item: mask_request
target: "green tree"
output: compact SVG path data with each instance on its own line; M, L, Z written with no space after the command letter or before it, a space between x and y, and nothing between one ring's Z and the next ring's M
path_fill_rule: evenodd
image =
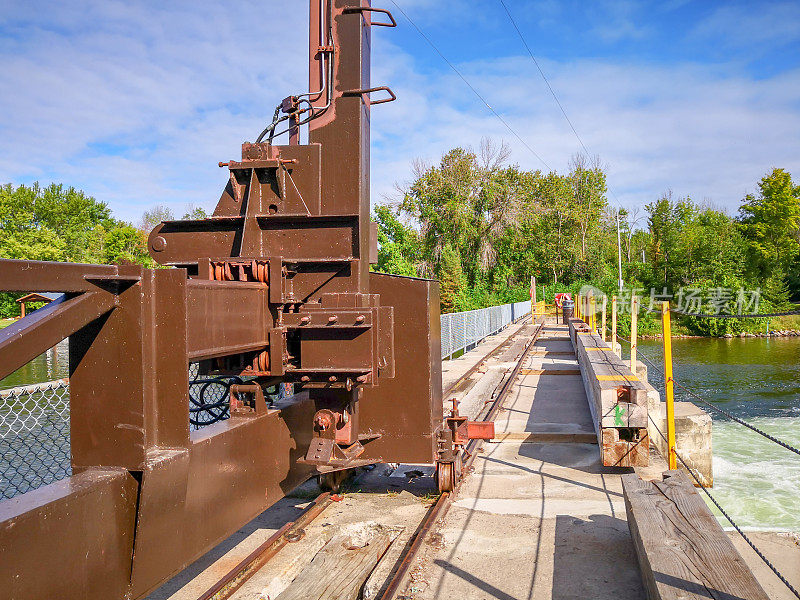
M181 218L184 220L196 220L205 219L209 216L205 210L205 209L201 207L197 207L193 205L189 205L185 213Z
M103 262L119 262L152 265L153 261L149 258L143 234L132 226L114 219L107 205L74 188L58 184L52 184L43 188L37 182L30 186L22 185L15 187L9 184L0 187L0 258L94 263ZM17 307L13 301L17 294L0 294L0 316L17 316Z
M105 236L104 257L104 262L114 264L141 264L148 267L153 267L156 263L148 256L146 245L146 238L140 230L130 225L123 224L110 230Z
M440 300L441 312L446 313L457 311L461 308L462 296L466 283L462 268L459 254L450 246L446 245L443 250L438 276L440 283Z
M164 205L157 205L152 208L144 212L139 223L139 227L144 233L148 234L159 224L164 221L174 220L174 214L168 206ZM191 214L191 210L187 215L187 216Z
M419 250L419 238L417 232L400 221L399 216L392 208L382 205L375 208L374 219L378 226L378 262L374 270L382 272L410 276L418 275L420 257Z
M800 242L797 237L800 227L800 186L795 186L789 173L782 169L776 168L759 182L759 195L746 195L739 212L739 219L743 235L749 243L749 256L751 269L755 277L784 279L789 266L796 258L800 252Z

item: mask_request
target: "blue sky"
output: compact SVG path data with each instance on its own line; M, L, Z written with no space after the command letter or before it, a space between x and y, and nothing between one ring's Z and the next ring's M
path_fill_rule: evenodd
M109 203L117 216L134 222L151 206L164 203L180 214L189 204L213 209L227 176L215 163L236 157L241 141L255 139L281 98L304 89L306 80L307 3L303 1L146 2L106 0L61 2L0 0L0 183L57 182L73 185ZM649 203L667 190L734 211L743 195L754 190L757 180L774 166L785 167L800 179L800 2L620 1L569 2L505 0L584 143L607 164L613 201L631 208ZM383 202L409 179L415 158L434 164L444 151L458 145L477 147L482 136L507 141L513 152L511 160L528 169L545 168L474 96L393 5L392 0L373 3L393 10L400 27L374 30L373 83L393 87L399 101L373 109L372 202ZM395 0L551 169L564 170L579 145L497 0Z

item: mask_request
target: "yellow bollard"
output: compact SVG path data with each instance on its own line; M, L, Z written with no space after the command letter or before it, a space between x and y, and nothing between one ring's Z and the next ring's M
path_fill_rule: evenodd
M674 388L671 341L671 328L669 303L665 300L662 304L662 330L666 397L666 412L667 428L668 450L669 455L668 460L670 470L677 469L677 461L675 443L674 402Z
M595 321L595 309L594 305L595 303L594 296L590 295L588 298L588 309L589 325L592 332L596 332Z
M636 374L637 352L637 339L638 305L638 299L633 295L631 302L631 330L630 367L632 373Z
M613 351L616 352L617 336L617 296L613 294L612 299L612 314L611 337L611 346Z
M607 296L604 294L602 302L602 320L601 335L603 342L607 341L606 335L607 325Z
M581 315L581 305L582 299L580 295L578 295L575 302L575 314L576 318L582 318Z

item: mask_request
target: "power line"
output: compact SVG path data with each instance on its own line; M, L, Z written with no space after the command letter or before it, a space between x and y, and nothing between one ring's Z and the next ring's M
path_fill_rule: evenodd
M444 55L432 41L416 24L400 6L393 0L391 1L394 5L417 31L420 35L442 59L459 77L469 88L475 95L512 134L522 143L525 148L541 162L548 170L552 170L542 157L531 148L497 111L496 111L465 77Z
M513 26L526 49L559 108L580 144L588 156L591 154L579 135L568 116L551 85L530 48L508 8L503 0L499 0L509 18Z
M545 83L568 124L583 149L586 153L588 158L592 154L581 138L569 117L537 60L516 22L507 6L503 0L499 0L513 26ZM616 201L618 208L621 208L621 204L614 191L611 189L608 190Z
M587 156L587 159L592 155L578 133L542 69L508 8L503 0L499 0L513 26L545 83L571 129ZM617 226L618 248L619 274L619 285L621 291L623 284L621 260L622 251L620 241L619 213L622 209L621 203L618 198L613 189L608 188L608 190L615 200L617 207Z

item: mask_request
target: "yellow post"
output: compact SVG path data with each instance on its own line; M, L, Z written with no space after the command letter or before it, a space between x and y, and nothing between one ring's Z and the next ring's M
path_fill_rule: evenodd
M602 321L601 334L603 342L607 341L606 335L607 325L607 296L604 294L602 302Z
M616 352L617 336L617 296L613 294L612 299L612 314L611 337L611 343L612 351Z
M581 317L581 305L582 299L580 295L577 295L577 297L575 303L575 316L580 319Z
M631 330L630 367L631 372L635 374L636 373L637 353L637 339L638 305L638 299L633 295L631 302Z
M596 324L595 301L593 294L588 297L589 309L589 321L590 327L593 332L596 332Z
M672 363L670 311L668 301L662 302L662 330L664 363L666 398L666 409L668 452L669 454L668 461L670 470L677 469L677 462L675 446L674 399L674 385Z

